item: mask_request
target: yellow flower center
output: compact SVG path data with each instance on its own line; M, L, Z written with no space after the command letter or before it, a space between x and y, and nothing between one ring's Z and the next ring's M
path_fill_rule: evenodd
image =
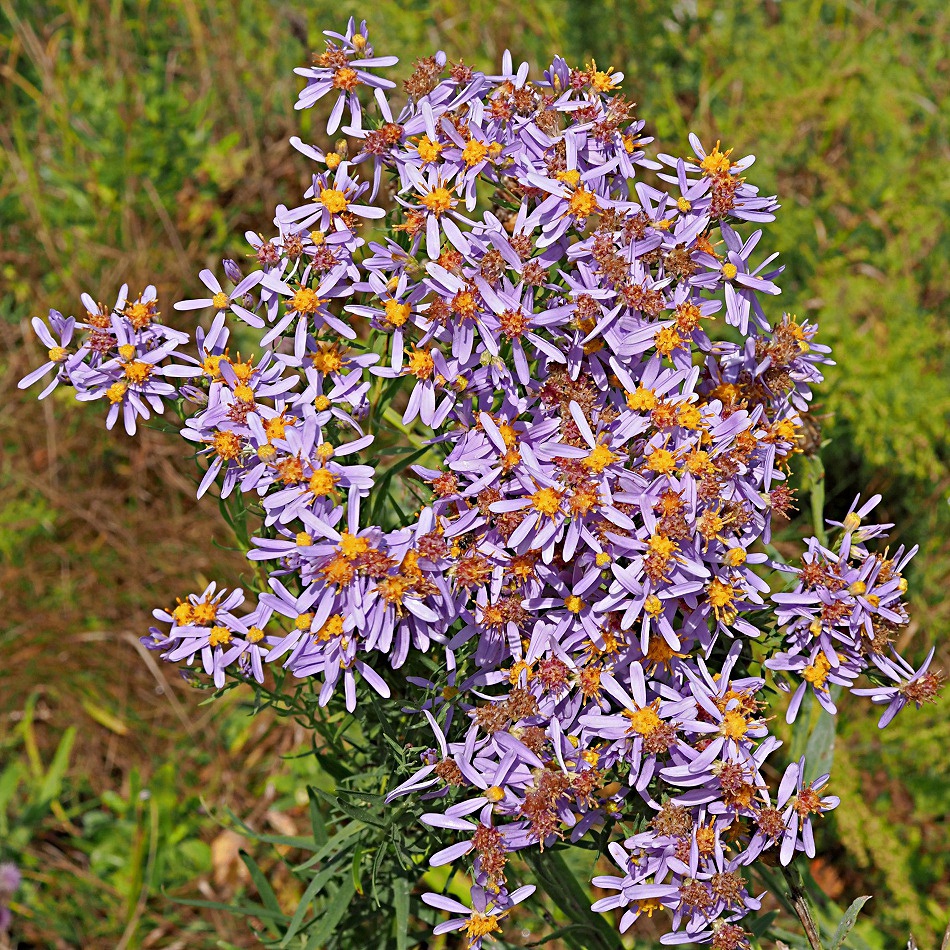
M224 310L228 308L230 303L229 295L223 292L218 292L213 296L212 301L213 306L218 310Z
M394 327L400 327L404 325L410 316L411 308L409 304L401 303L393 299L390 299L385 302L385 312L387 321Z
M338 477L326 469L321 468L316 470L311 477L309 483L310 490L315 496L320 497L324 496L330 493L333 489Z
M654 594L649 594L644 603L644 608L648 615L652 617L658 617L663 611L663 604L659 597Z
M551 487L542 487L531 496L532 504L535 510L550 517L552 517L559 512L562 498L562 493Z
M208 354L203 361L202 366L204 373L213 379L218 379L220 376L220 364L221 360L227 358L222 355L216 355Z
M658 664L667 664L674 655L681 656L681 654L677 654L661 636L651 636L649 642L646 658L652 662Z
M212 442L213 447L217 455L221 458L226 461L236 460L240 456L242 449L242 442L240 436L233 432L229 431L219 431L214 434Z
M221 646L230 643L231 639L231 633L226 627L216 626L211 629L209 637L209 646L214 647Z
M120 381L111 385L106 391L106 396L111 404L121 403L123 400L127 391L127 386L125 382Z
M320 373L327 374L339 371L347 362L345 351L334 343L319 344L319 349L311 355L311 360L315 369Z
M717 142L715 147L699 164L703 171L708 175L722 175L729 171L733 163L729 161L729 157L732 153L732 148L725 152L719 152L719 143Z
M264 421L264 429L266 436L269 441L275 439L283 439L285 436L285 431L288 424L287 420L280 416L275 416Z
M861 596L865 594L867 590L867 586L865 582L858 580L849 585L848 590L849 593L854 596Z
M485 798L492 802L496 802L501 801L504 797L504 790L498 786L492 786L485 790L484 795Z
M677 199L677 206L680 211L684 213L690 211L692 206L690 202L684 197L682 196Z
M654 345L660 355L668 356L676 349L683 346L684 341L675 327L665 327L658 331L654 338Z
M682 427L690 430L694 430L700 427L702 423L702 414L698 407L692 404L684 404L677 408L677 424Z
M649 551L664 560L668 560L675 552L678 548L678 544L673 540L666 536L661 534L655 534L650 537L649 546Z
M743 738L746 734L749 728L749 724L745 717L735 710L730 710L724 713L720 731L723 736L737 740Z
M640 386L634 393L627 394L626 398L626 402L629 408L634 411L651 411L657 404L657 398L652 390Z
M564 604L569 613L578 614L583 610L585 605L583 601L579 596L571 594L564 599Z
M295 542L298 547L312 546L312 538L305 532L298 532L295 538Z
M299 313L311 314L317 310L323 301L321 300L313 289L305 287L300 287L292 296L290 302L290 309Z
M453 207L455 202L449 190L444 187L439 186L420 198L421 204L429 210L438 216L448 211Z
M595 557L595 562L597 566L602 568L611 563L611 556L605 552L598 552Z
M48 350L48 359L53 362L61 362L65 361L68 355L68 350L63 347L53 347Z
M342 556L348 560L352 560L369 550L369 542L366 538L352 535L348 532L344 532L341 536L338 546Z
M738 567L745 563L747 556L746 551L741 548L733 548L726 552L724 559L724 563L731 567Z
M571 186L576 188L580 180L580 171L573 169L569 169L558 172L555 176L556 180L563 182Z
M330 407L331 403L327 395L321 394L314 399L314 407L319 411L323 411Z
M418 143L417 150L421 161L425 164L436 161L438 159L443 147L440 143L432 141L426 135Z
M598 443L592 450L588 456L583 460L583 464L592 471L596 473L601 473L604 469L618 460L620 456L615 453L602 443Z
M644 467L659 474L669 474L676 470L676 459L673 453L668 450L661 448L657 448L649 455L644 464Z
M487 147L479 141L475 139L471 139L466 145L462 153L462 157L468 167L472 167L476 165L484 159L488 151Z
M646 737L654 733L660 725L662 721L655 710L650 706L632 711L625 711L624 714L630 721L630 730Z
M568 205L568 213L577 218L585 218L597 211L598 207L597 199L595 194L586 190L582 187L578 187L572 195Z
M264 632L260 627L253 626L248 629L245 639L250 643L259 643L265 636Z
M714 175L726 173L731 169L731 162L728 157L731 153L732 149L727 150L725 153L721 152L719 147L720 143L717 142L716 147L710 152L706 156L700 163L701 168L709 175Z
M708 590L708 595L710 603L715 607L724 607L731 604L736 594L735 590L732 586L721 581L717 578L710 583Z
M732 262L727 262L722 267L722 275L728 280L735 278L738 272L738 268Z
M243 384L240 384L235 387L233 391L235 398L244 403L249 404L254 402L254 393L251 387Z
M118 353L121 359L127 361L133 360L137 351L135 346L131 344L123 344L118 347Z
M434 362L428 350L415 348L409 356L407 371L410 374L421 380L429 378L432 374L434 370Z
M330 170L334 170L339 166L342 161L342 157L336 152L330 152L325 155L325 161L327 166Z
M192 618L194 623L198 625L203 626L210 624L215 619L217 612L217 608L215 604L207 602L202 602L192 606Z
M466 927L466 933L469 939L469 946L471 946L476 940L494 932L501 932L501 928L498 922L498 916L475 913L468 920Z
M609 67L606 71L597 70L593 74L590 81L592 88L599 92L608 92L619 86L614 77L609 74L613 71L613 67Z
M339 214L346 210L348 203L345 195L342 191L334 189L324 188L321 189L319 201L331 214Z
M825 689L825 684L829 673L831 669L831 665L824 652L820 652L817 657L814 663L804 668L801 674L803 678L817 689Z
M316 640L323 642L327 642L332 637L342 635L344 624L344 618L341 614L330 615L328 619L316 634Z
M349 92L353 90L356 86L360 84L360 80L357 71L348 67L343 67L336 70L332 82L334 87L341 90Z
M314 616L313 612L307 612L297 616L294 623L295 629L302 631L306 631L310 629Z
M131 384L142 384L147 380L153 369L152 365L141 361L133 360L125 365L123 369L124 374Z

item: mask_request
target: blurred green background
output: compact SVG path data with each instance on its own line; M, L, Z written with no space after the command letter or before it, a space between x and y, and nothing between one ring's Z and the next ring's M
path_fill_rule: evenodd
M908 2L757 0L715 4L693 0L444 0L354 3L325 0L0 0L0 607L0 857L16 855L27 877L17 899L13 944L23 947L198 947L255 945L239 921L171 902L174 897L229 899L249 885L237 849L251 845L226 826L226 806L262 829L295 834L314 765L287 757L305 738L263 716L249 717L236 693L209 708L202 693L142 655L135 640L148 626L150 608L242 570L212 507L196 510L183 449L152 431L134 441L103 430L98 409L59 396L40 406L14 385L41 358L27 320L53 307L74 313L82 289L109 303L123 280L136 292L154 281L167 314L175 297L193 296L198 269L244 253L244 229L266 230L275 203L295 201L306 185L307 165L285 142L292 133L307 137L316 118L291 109L301 81L291 73L350 15L368 19L375 48L409 63L437 48L486 69L507 49L539 66L556 54L625 71L624 88L664 151L688 155L687 131L759 158L748 177L784 205L765 240L787 263L781 307L818 322L838 361L819 395L830 513L843 512L857 491L880 491L900 542L922 545L910 579L916 611L901 648L917 659L936 640L942 668L950 667L945 631L950 610L950 470L950 11L943 0ZM883 737L866 705L846 703L836 750L834 789L847 803L827 821L813 874L833 901L874 893L864 937L880 947L904 946L911 930L921 948L939 945L950 907L950 701L901 716ZM275 872L277 894L293 902L292 884Z

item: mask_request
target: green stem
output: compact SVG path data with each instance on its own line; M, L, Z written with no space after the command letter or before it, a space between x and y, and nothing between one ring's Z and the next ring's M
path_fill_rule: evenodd
M387 406L383 411L383 419L405 436L407 440L413 447L418 448L426 447L426 440L415 432L412 428L403 424L400 415L391 406Z
M828 539L824 523L825 483L825 471L820 457L816 456L808 460L809 489L813 527L815 534L822 546L828 547Z
M802 925L807 939L812 950L822 950L819 930L811 914L801 875L797 867L790 865L781 868L788 887L788 896L792 906Z

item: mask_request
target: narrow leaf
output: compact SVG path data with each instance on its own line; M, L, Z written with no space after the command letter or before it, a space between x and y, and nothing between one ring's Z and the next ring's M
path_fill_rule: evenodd
M845 913L839 924L832 940L830 950L840 950L844 946L844 942L847 936L854 926L860 911L866 902L871 899L871 895L865 895L854 900Z

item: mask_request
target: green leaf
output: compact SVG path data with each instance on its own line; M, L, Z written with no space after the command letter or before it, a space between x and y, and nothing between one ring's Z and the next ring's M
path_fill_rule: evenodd
M831 771L833 761L837 719L819 705L818 718L805 746L805 780L811 782L819 776ZM832 698L836 699L841 687L834 686L832 690ZM813 703L818 706L817 700Z
M351 870L354 887L357 893L362 897L364 893L361 881L360 872L363 853L363 849L362 845L358 845L354 852L351 866Z
M48 802L57 799L62 789L63 780L69 764L69 758L76 735L76 727L69 727L65 731L58 745L51 764L44 777L40 792L41 801Z
M397 950L408 950L409 903L410 886L408 881L404 878L396 878L393 882L393 905L395 914L396 944Z
M257 917L261 919L280 921L286 921L286 915L282 913L276 913L261 905L246 903L225 902L205 900L177 898L166 895L167 899L176 905L219 910L229 914L248 917Z
M309 807L309 811L314 840L318 845L323 846L329 840L324 819L320 810L318 797L313 787L308 787Z
M241 849L240 857L247 868L264 906L279 914L283 913L274 891L262 870L250 854Z
M321 950L325 945L346 912L355 893L355 888L352 880L347 878L341 885L325 910L317 927L311 935L306 946L307 950Z
M300 929L310 905L322 889L339 870L332 864L328 867L323 869L314 876L300 900L294 914L279 946L283 948L288 946L291 939Z
M871 899L871 895L867 895L858 898L850 905L840 922L832 939L830 950L840 950L844 946L844 942L847 936L854 926L860 911L866 902Z

